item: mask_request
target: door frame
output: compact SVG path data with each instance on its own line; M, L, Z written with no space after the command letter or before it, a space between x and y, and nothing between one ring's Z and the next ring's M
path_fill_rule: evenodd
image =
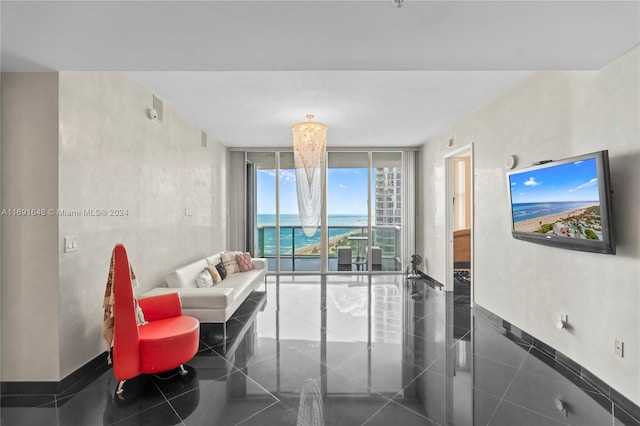
M445 263L444 267L445 275L444 281L445 291L454 291L453 266L453 226L454 222L453 217L454 211L453 207L454 187L454 174L453 159L469 152L470 162L470 197L470 225L471 231L470 235L471 243L471 267L474 268L474 163L474 159L473 142L456 150L450 152L444 155L445 175ZM471 307L474 303L474 275L472 272L470 285L471 291Z

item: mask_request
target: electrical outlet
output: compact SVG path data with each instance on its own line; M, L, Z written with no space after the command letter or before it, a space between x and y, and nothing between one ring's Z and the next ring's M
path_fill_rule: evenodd
M556 325L558 329L567 329L568 327L568 315L566 314L561 314L558 321Z
M76 236L68 236L64 238L64 251L65 253L77 251L79 249L78 244L78 237Z
M624 356L624 342L616 339L615 342L615 354L620 357L623 358Z

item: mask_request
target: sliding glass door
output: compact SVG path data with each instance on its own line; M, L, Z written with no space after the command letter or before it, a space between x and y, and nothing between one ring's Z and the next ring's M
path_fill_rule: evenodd
M372 254L375 258L372 262L373 270L402 271L403 199L403 189L404 183L402 165L402 152L373 152L372 157L372 186L371 190L372 196L373 223Z
M256 228L246 230L254 238L247 238L251 243L250 249L255 256L268 259L268 271L277 272L320 272L321 226L313 237L308 237L303 233L298 212L295 169L292 152L248 152L247 156L248 168L254 175L253 184L248 186L255 193L249 193L247 206L253 206L254 212L248 212L255 218Z
M293 156L293 152L279 152L279 198L280 252L279 263L281 272L320 272L321 224L314 236L308 237L303 232L299 215L296 186L296 175Z
M328 240L328 271L366 271L368 267L367 257L369 237L369 186L370 182L369 165L369 152L329 152L327 166L327 189L326 194L327 200Z

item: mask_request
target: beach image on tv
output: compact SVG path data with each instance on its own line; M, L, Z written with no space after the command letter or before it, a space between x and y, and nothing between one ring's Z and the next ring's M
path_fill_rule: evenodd
M583 239L602 240L602 233L596 159L580 161L509 175L511 188L513 225L515 231L527 232Z

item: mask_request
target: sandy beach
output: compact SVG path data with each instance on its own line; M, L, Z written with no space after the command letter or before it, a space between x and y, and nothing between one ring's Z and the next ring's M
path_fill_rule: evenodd
M585 212L590 206L588 206L583 208L571 210L566 212L538 217L518 222L515 222L514 227L516 231L528 232L532 232L540 228L541 224L551 224L556 222L564 218L572 216L576 216L581 214Z
M314 244L307 246L295 250L296 255L320 255L320 244ZM335 253L335 248L340 241L352 234L347 234L336 237L329 240L329 253Z

